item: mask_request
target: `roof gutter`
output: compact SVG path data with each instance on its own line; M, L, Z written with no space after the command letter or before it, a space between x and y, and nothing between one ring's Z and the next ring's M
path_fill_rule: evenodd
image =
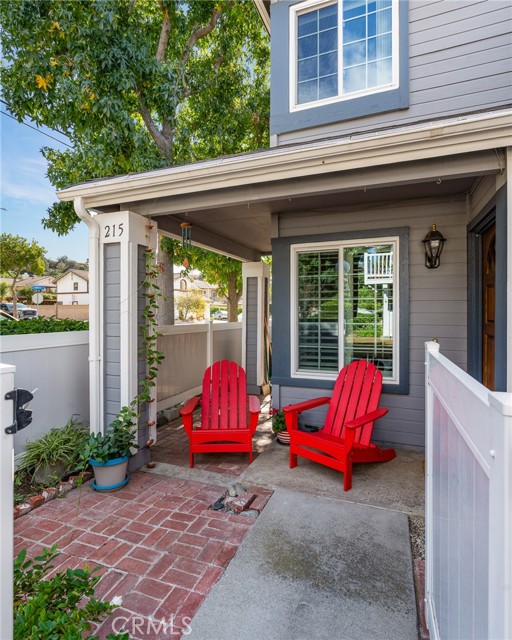
M387 165L506 147L510 145L512 126L512 111L486 114L471 118L432 123L419 127L404 128L390 132L367 134L300 146L276 148L242 156L228 157L138 174L122 176L80 184L58 192L59 200L66 201L82 196L87 206L92 208L136 201L143 199L164 197L244 186L266 182L295 179L353 170L360 170Z
M94 433L103 431L102 408L103 404L101 380L101 349L99 296L100 288L100 271L99 267L100 247L100 232L98 223L85 207L83 197L77 197L74 201L74 208L79 218L86 223L89 229L89 278L90 282L89 313L89 354L90 414L90 432Z

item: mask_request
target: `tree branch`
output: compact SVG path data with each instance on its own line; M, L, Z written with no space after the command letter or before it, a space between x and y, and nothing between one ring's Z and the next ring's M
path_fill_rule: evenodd
M169 10L164 8L163 2L159 2L163 13L163 20L160 35L159 41L156 54L156 60L161 61L165 60L170 35L171 25Z
M195 23L193 30L186 44L181 58L182 68L181 74L185 97L188 97L192 91L186 80L185 73L185 66L196 43L210 33L215 27L222 12L216 7L214 7L209 21L206 25L200 26L199 24Z
M152 118L149 110L146 106L141 92L137 87L136 90L139 100L139 111L148 130L155 143L163 156L172 164L173 140L173 131L170 127L169 121L165 120L163 125L164 131L168 133L168 137L164 133L160 132L157 126Z
M209 34L214 29L221 14L221 11L214 7L210 20L207 24L201 27L196 23L194 26L193 31L186 44L185 49L182 55L182 63L185 64L189 57L191 52L197 41Z
M168 119L164 117L162 125L162 134L164 138L168 141L172 141L174 136L174 129L172 128L170 123Z

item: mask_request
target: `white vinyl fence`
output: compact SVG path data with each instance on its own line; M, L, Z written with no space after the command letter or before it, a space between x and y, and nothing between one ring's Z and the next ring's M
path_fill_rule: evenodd
M16 386L31 391L37 389L29 408L33 411L33 420L30 427L16 434L14 438L15 455L23 452L28 439L35 439L45 434L53 427L63 427L72 416L87 423L89 419L89 331L76 331L70 332L1 336L2 363L16 366Z
M431 342L426 344L426 429L427 465L426 488L426 615L431 638L445 640L506 640L512 637L512 394L489 391L439 353L439 344Z
M227 359L241 364L242 356L242 323L209 323L190 325L159 326L158 331L161 335L158 340L158 349L164 353L165 357L159 369L157 388L158 411L174 406L200 393L203 375L207 367L217 360Z
M89 421L89 331L84 331L44 334L32 334L1 337L2 363L16 366L16 386L30 391L37 390L30 404L33 414L33 421L29 428L14 435L14 447L16 456L24 451L26 442L45 434L53 427L62 427L72 417L85 421ZM206 323L204 324L165 326L159 327L158 347L166 356L159 369L157 389L158 411L174 406L200 392L202 379L205 370L214 360L229 359L241 364L242 356L242 323Z

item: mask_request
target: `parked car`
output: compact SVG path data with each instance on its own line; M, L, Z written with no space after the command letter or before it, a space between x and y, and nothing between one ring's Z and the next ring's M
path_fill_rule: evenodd
M228 319L228 315L227 310L218 310L213 314L213 318L217 320L226 320Z
M37 310L26 305L18 302L16 306L17 310L17 315L19 319L24 319L38 317L38 312ZM14 307L13 303L5 302L0 302L0 310L4 311L13 316Z

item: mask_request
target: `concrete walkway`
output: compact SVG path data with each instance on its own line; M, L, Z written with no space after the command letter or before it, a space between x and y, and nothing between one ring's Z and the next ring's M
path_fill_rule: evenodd
M351 640L411 640L417 637L417 619L407 515L397 511L346 502L284 489L277 489L252 528L222 577L212 590L190 624L192 632L188 637L194 640Z
M400 449L396 449L397 457L388 463L353 464L353 488L347 492L343 492L343 476L340 472L299 457L296 469L289 469L289 447L272 444L240 476L240 482L272 489L282 488L318 496L328 497L340 500L401 511L410 515L424 515L424 476L422 465L425 453Z

